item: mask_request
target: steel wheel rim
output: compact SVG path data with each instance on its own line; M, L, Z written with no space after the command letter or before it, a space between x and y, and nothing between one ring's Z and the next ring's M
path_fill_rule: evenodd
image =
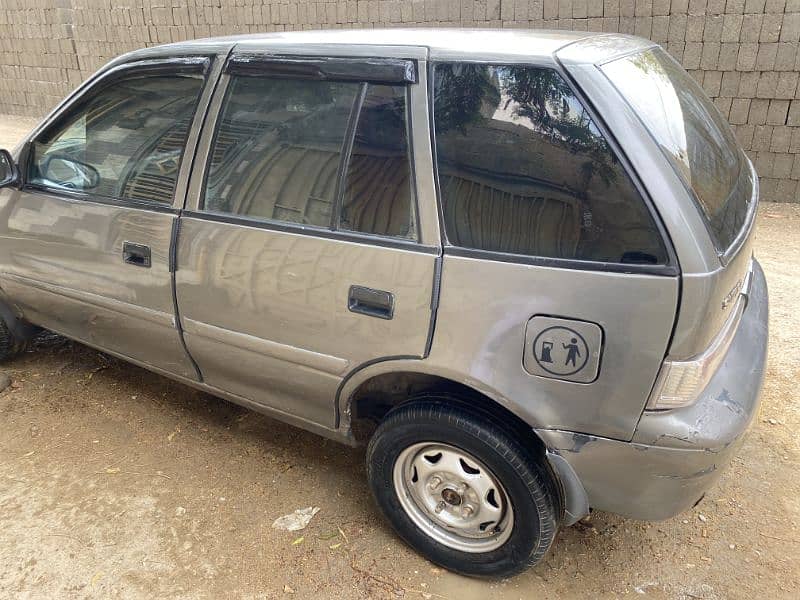
M452 549L473 553L489 552L502 546L510 538L514 522L513 508L506 492L499 480L483 463L467 452L449 444L432 442L425 442L412 445L402 451L394 463L393 481L397 497L406 514L422 531L438 542Z

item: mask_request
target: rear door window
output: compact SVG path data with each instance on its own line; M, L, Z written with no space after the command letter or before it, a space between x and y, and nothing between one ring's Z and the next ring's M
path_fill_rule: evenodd
M554 70L546 68L442 62L435 67L434 114L438 175L448 242L452 245L493 252L562 259L619 263L664 264L668 259L661 235L645 203L598 127L564 79Z
M231 77L218 122L207 176L203 209L208 211L305 226L399 238L416 239L415 213L407 115L407 86L350 81L334 81L252 75Z
M707 222L717 249L722 252L731 246L747 219L753 191L752 173L729 125L692 77L665 52L658 48L617 59L603 65L602 69L636 111L666 156L689 187L698 206Z
M229 84L214 143L206 185L205 208L212 211L319 227L330 227L342 149L352 107L361 87L358 83L284 79L261 77L234 77Z

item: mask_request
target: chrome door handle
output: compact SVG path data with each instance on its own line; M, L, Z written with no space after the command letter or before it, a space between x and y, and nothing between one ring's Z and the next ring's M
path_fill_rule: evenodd
M128 242L124 242L123 247L123 263L146 268L151 268L151 251L149 246Z
M348 297L348 309L352 312L389 320L393 318L394 306L394 295L390 292L354 285L350 287Z

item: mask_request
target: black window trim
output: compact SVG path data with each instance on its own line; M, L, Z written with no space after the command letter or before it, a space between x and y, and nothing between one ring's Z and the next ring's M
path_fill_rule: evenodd
M679 263L672 242L655 205L625 153L601 116L557 57L555 67L531 62L511 62L449 59L430 60L428 64L428 100L430 140L432 152L437 205L440 224L440 234L445 255L555 268L616 273L636 273L675 277L681 274ZM592 119L642 199L659 233L667 255L667 262L662 264L623 263L517 254L477 249L454 245L449 240L446 231L439 174L434 114L435 69L437 65L456 63L502 67L510 65L551 70L560 75Z
M447 245L444 249L444 254L452 256L544 267L575 270L608 272L613 273L657 275L674 277L680 275L680 270L675 266L666 264L658 265L631 263L620 263L574 259L555 258L538 256L533 256L468 248L459 246Z
M34 144L41 139L49 132L62 126L64 121L72 115L72 109L89 95L95 95L119 80L159 74L199 76L202 82L196 101L192 121L196 115L204 89L208 84L209 75L215 57L211 55L196 55L132 61L119 64L91 80L66 102L52 118L45 123L32 139L27 141L21 153L20 170L22 181L19 189L23 191L41 193L61 198L106 205L152 211L162 213L179 214L181 210L174 207L177 188L173 193L172 201L168 203L148 200L121 198L68 189L29 182L29 171L34 154ZM182 168L186 152L185 142L178 169Z
M221 122L221 117L227 103L234 76L275 78L269 69L257 70L257 66L270 61L252 61L246 73L229 72L230 64L239 55L231 54L222 75L226 77L222 100L214 117L213 132L209 147L209 157L205 162L197 210L184 210L182 214L204 220L243 225L268 230L342 240L408 250L416 250L425 253L439 253L438 248L422 244L413 140L411 90L409 82L405 82L406 124L407 151L411 184L410 207L413 213L414 238L404 238L396 236L371 234L339 228L340 219L348 168L364 98L370 85L398 85L398 82L388 83L362 77L358 79L323 79L330 81L340 81L361 84L353 101L342 143L331 219L327 227L295 223L263 217L253 217L205 209L207 183L211 167L211 155L217 139ZM353 58L356 63L390 61L396 59L366 58ZM317 79L282 75L278 78L299 79ZM289 58L304 58L293 55ZM409 59L416 66L417 61Z

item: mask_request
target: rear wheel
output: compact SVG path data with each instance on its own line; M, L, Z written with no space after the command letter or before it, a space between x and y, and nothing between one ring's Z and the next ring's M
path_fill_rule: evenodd
M513 575L537 563L549 549L557 530L559 506L558 489L552 474L541 458L489 416L442 397L423 396L392 410L379 426L370 442L367 453L367 466L369 482L379 507L401 537L415 549L437 564L466 575L496 577Z

